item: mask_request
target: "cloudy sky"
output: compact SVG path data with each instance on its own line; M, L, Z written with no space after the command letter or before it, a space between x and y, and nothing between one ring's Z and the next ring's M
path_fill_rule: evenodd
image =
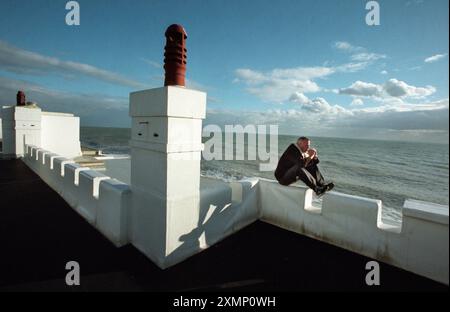
M208 92L207 124L278 124L280 133L300 135L447 142L449 125L448 0L379 0L381 26L368 26L365 21L367 12L365 0L332 1L328 0L282 1L249 0L171 1L80 0L81 26L68 26L65 22L67 1L53 0L34 0L24 1L2 0L0 4L0 104L14 103L18 88L25 90L28 100L35 101L45 110L71 112L80 116L82 125L129 127L128 96L131 91L162 86L164 72L162 66L165 28L172 23L183 24L188 34L188 59L187 86Z

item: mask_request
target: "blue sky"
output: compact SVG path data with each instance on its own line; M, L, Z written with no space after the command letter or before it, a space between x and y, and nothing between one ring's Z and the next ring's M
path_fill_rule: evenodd
M15 1L2 0L0 4L0 100L4 105L14 101L17 88L25 89L28 99L37 101L44 109L69 112L79 115L83 125L128 126L128 95L131 91L162 86L164 73L162 67L165 28L174 23L183 24L188 34L188 87L208 92L208 115L205 124L262 123L279 125L281 133L333 136L442 141L448 140L448 0L379 0L381 26L368 26L365 22L367 0L280 1L249 0L205 1L126 1L80 0L81 26L65 25L66 1L44 0Z

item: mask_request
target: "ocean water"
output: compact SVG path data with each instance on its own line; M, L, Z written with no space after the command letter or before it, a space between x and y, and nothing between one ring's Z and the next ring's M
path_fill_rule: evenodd
M402 142L336 138L311 137L311 146L317 149L320 161L319 167L326 180L335 182L335 191L382 200L384 205L393 209L393 214L398 213L406 199L414 199L448 205L449 201L449 145L420 142ZM116 128L92 128L82 127L80 133L82 145L93 148L101 149L104 154L129 154L130 129ZM237 180L247 177L260 177L274 179L273 172L259 172L259 161L239 160L232 161L220 160L207 161L202 158L201 169L203 175L216 177L225 180ZM278 135L278 151L280 156L291 142L295 142L296 136ZM203 138L204 142L210 138Z

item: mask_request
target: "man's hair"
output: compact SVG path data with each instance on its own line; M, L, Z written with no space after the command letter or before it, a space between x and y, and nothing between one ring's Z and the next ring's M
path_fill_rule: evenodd
M300 137L299 137L297 141L304 141L305 140L310 141L310 139L308 137L302 136Z

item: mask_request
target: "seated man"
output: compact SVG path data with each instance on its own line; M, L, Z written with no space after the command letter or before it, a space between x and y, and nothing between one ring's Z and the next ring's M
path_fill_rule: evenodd
M319 196L330 190L334 187L333 183L326 184L322 175L317 166L319 162L316 149L310 149L310 139L306 137L300 137L295 144L292 144L288 147L279 160L278 165L275 171L275 176L281 185L289 185L295 182L299 179L301 180Z

